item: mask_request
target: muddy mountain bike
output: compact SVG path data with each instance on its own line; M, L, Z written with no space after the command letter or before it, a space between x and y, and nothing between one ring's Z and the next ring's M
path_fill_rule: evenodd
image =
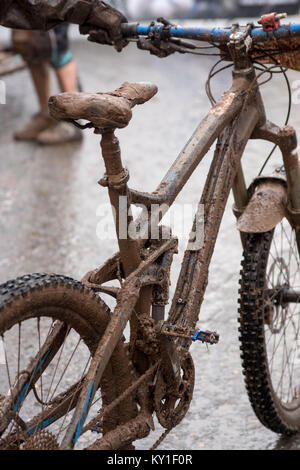
M208 279L208 271L224 210L231 190L234 195L234 210L244 250L241 275L239 318L242 362L250 402L259 420L276 433L291 434L300 429L300 368L299 317L300 179L295 130L288 126L279 127L267 120L259 86L271 78L274 72L285 73L284 64L299 69L300 25L279 26L280 15L274 14L262 19L262 27L235 25L229 29L181 28L164 22L146 26L124 24L124 35L137 43L139 47L163 57L172 52L208 53L205 48L216 48L217 54L233 68L233 83L215 104L208 79L206 88L212 103L212 108L153 193L139 192L128 187L129 173L122 163L120 146L114 130L126 127L132 117L132 108L148 101L158 91L155 86L147 83L125 84L115 92L91 94L85 93L63 94L52 97L48 103L53 117L70 121L82 128L93 128L101 137L101 147L107 173L98 183L107 189L114 212L119 251L99 268L86 274L81 282L55 274L30 274L0 285L0 324L5 376L1 378L0 415L0 449L7 449L117 449L133 449L134 442L149 435L156 418L165 431L152 448L158 447L166 435L184 419L192 400L195 372L189 349L194 341L215 345L220 340L217 332L200 330L196 326ZM169 301L170 268L177 249L177 240L161 222L164 212L161 207L170 207L215 140L216 147L169 310L165 311ZM247 189L240 160L249 139L262 139L280 147L283 161L279 174L258 176ZM135 204L144 206L141 214L134 221L130 207ZM101 298L101 294L109 295L116 303L111 311ZM194 41L204 41L210 45L197 46Z

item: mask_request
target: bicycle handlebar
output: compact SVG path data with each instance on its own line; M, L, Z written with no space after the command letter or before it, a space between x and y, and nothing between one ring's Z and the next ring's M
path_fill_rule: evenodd
M168 37L201 41L223 44L228 44L231 28L216 28L190 27L172 26L167 29ZM252 27L251 34L252 39L255 44L261 43L275 39L284 39L288 40L296 37L300 37L300 24L296 24L281 25L277 30L267 31L260 27ZM139 23L127 23L122 25L122 29L123 35L127 38L135 38L139 36L148 36L150 32L154 32L163 33L165 30L165 26L160 24L147 26L140 25Z

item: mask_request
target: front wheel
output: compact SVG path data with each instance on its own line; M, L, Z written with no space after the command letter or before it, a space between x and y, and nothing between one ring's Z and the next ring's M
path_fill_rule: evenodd
M272 232L258 234L248 234L244 252L244 258L242 262L239 317L240 327L240 345L243 371L247 390L252 407L259 420L272 431L283 434L290 434L300 429L300 275L299 254L295 231L285 218Z

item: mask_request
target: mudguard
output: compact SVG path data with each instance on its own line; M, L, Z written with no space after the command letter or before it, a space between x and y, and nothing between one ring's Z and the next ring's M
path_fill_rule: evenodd
M272 230L287 214L288 198L286 181L280 177L273 176L271 177L265 177L257 178L252 184L249 189L250 199L248 204L239 218L238 217L237 227L240 232L253 233L263 233Z

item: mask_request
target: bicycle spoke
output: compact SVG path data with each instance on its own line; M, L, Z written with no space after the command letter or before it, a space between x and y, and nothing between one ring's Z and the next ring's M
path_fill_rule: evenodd
M267 345L270 364L270 372L276 383L275 392L280 396L283 401L289 402L295 398L295 390L299 390L299 386L295 386L295 382L297 351L298 350L300 322L299 321L299 306L297 302L293 304L289 304L284 308L280 305L271 307L273 308L272 318L273 326L271 330L267 325L265 326L266 336L266 347ZM274 234L272 245L274 253L270 250L271 271L266 273L267 284L269 289L273 289L274 293L268 297L268 302L274 303L282 289L286 286L290 289L296 290L298 285L300 269L298 249L296 243L295 231L287 224L282 221L279 227L280 233ZM282 260L285 257L287 264ZM276 334L276 328L280 329ZM287 226L289 229L289 234L287 231ZM278 324L274 325L274 321ZM272 339L272 347L270 343Z

